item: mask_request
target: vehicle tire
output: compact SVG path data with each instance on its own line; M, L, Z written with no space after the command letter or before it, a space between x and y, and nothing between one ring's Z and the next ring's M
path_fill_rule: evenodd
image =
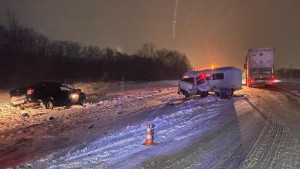
M205 97L207 97L208 96L208 92L201 92L201 94L200 94L202 98Z
M220 92L219 95L220 93L220 98L223 99L230 99L231 98L233 94L233 90L231 89L222 88L221 90L220 88Z
M52 100L48 99L44 102L44 105L47 110L48 109L53 109L54 105L54 102Z
M78 102L80 103L78 104L82 106L85 107L87 102L86 99L87 98L80 98Z
M185 98L187 98L191 96L188 94L184 94Z
M184 95L186 99L187 98L191 96L188 92L187 92L184 90L180 89L180 93Z

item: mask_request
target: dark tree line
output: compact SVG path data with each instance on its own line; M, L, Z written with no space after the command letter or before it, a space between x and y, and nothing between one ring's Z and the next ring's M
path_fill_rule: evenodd
M291 78L298 78L299 80L300 76L300 70L298 69L291 69L284 68L277 70L275 75L280 78L288 79Z
M1 75L0 82L0 88L14 87L23 84L23 85L34 82L46 80L63 81L91 81L100 80L109 81L125 79L126 80L141 81L171 79L178 79L179 75L190 69L190 63L186 56L178 51L165 49L156 49L154 44L150 43L146 43L134 55L129 55L125 53L121 53L111 48L100 48L97 46L85 46L79 43L67 41L50 40L43 35L36 32L32 29L22 26L18 23L13 15L8 15L8 22L7 26L0 26L0 71Z

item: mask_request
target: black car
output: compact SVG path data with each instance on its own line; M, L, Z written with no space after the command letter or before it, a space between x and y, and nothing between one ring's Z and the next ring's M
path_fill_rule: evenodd
M86 99L86 94L79 89L75 89L75 87L71 84L63 82L40 82L26 87L14 89L9 92L10 105L15 106L19 106L22 108L32 106L37 106L41 105L48 109L53 109L54 106L69 106L73 104L79 104L85 107Z

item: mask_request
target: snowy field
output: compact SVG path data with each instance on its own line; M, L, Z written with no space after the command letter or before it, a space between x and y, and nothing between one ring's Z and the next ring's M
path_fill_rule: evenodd
M61 107L52 110L34 109L20 110L9 106L7 102L7 91L1 91L0 96L0 125L0 134L1 138L0 147L0 168L12 167L17 166L21 168L157 168L300 168L300 134L299 87L298 83L282 82L275 87L263 88L246 88L235 93L233 98L229 100L220 99L212 94L205 98L195 96L187 98L177 94L177 81L162 81L149 83L89 83L74 84L88 94L89 104L84 109L80 106L73 106L68 109ZM152 124L155 146L143 146L145 138L147 124ZM247 98L243 98L246 93Z

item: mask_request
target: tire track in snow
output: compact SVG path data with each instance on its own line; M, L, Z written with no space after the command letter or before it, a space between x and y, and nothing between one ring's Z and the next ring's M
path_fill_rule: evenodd
M294 140L288 130L277 122L272 122L268 121L265 126L259 138L253 148L249 153L248 159L245 163L243 168L293 168L299 164L299 141ZM289 160L298 158L298 161L294 160L294 162ZM293 151L290 147L297 147Z
M252 148L242 168L295 168L296 166L300 167L300 152L299 139L296 139L295 136L288 127L294 123L293 120L286 118L294 115L293 112L298 109L290 110L283 107L288 107L291 105L285 102L290 102L289 97L286 97L286 93L271 92L268 90L258 89L254 89L262 96L259 102L260 108L264 113L268 114L268 118L264 127L258 139Z

